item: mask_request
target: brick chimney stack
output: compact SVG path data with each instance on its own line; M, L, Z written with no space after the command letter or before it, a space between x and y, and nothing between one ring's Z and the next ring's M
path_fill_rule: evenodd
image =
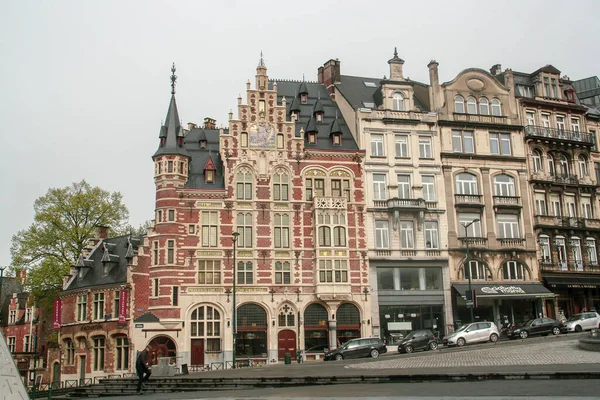
M435 112L441 106L441 102L438 101L437 98L440 93L440 87L439 80L438 67L439 63L435 60L431 60L429 64L427 65L429 69L430 85L429 92L430 90L430 106L431 110Z
M334 86L333 86L336 82L340 82L340 61L336 59L336 60L330 59L323 66L318 68L318 82L324 84L327 88L330 95L334 95Z
M204 129L216 129L216 120L209 117L205 117L207 118L204 118Z

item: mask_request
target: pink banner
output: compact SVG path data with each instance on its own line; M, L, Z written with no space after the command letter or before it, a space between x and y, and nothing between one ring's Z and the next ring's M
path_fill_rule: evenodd
M128 302L128 291L126 290L122 290L120 291L119 300L119 323L121 324L125 324L126 322L127 300Z
M62 302L60 298L58 298L54 300L53 307L53 329L57 330L61 328L62 306Z

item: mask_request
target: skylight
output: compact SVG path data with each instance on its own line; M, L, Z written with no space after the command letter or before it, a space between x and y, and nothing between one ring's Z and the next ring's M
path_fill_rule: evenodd
M378 86L375 83L371 82L363 81L364 85L367 87L372 87L374 88Z

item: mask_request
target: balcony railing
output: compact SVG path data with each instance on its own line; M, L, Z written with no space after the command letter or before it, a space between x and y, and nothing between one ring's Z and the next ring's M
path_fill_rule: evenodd
M400 250L400 256L405 257L416 257L417 255L417 251L415 250Z
M548 216L544 215L536 215L534 218L534 226L549 226L556 227L573 228L577 228L600 229L600 219L594 219L574 217Z
M481 205L482 203L482 195L471 195L459 194L455 194L455 204L476 204Z
M390 210L396 210L413 211L424 210L430 207L431 202L427 202L421 198L420 199L400 198L395 197L385 200L376 200L373 202L375 208L384 208ZM434 208L437 206L437 202L433 202Z
M583 263L583 261L569 262L550 262L546 260L538 260L539 264L540 271L564 272L583 273L600 273L600 266L597 262L595 263Z
M557 129L546 127L531 125L525 126L525 137L554 139L582 143L593 145L593 139L591 135L587 133L575 131L571 131L562 129Z
M462 244L466 246L466 242L468 241L470 247L486 247L487 245L487 238L481 237L470 237L466 238L464 237L460 237L459 240L461 240Z
M477 122L481 123L502 124L506 124L508 119L504 116L480 115L472 114L454 113L454 121Z
M499 206L520 206L520 197L516 196L493 196L494 204L494 205Z
M500 242L501 247L524 247L525 243L525 239L521 238L498 238L499 244Z
M426 201L425 204L427 209L437 209L437 201Z
M448 256L445 250L435 249L397 249L393 250L389 249L376 249L370 251L369 257L376 258L385 258L402 259L408 257L415 257L419 258Z
M579 178L577 175L569 174L556 174L552 176L551 176L554 182L558 184L579 184Z
M315 196L313 199L313 204L315 209L328 209L347 210L347 201L345 198L337 197L326 197L318 196L320 197Z

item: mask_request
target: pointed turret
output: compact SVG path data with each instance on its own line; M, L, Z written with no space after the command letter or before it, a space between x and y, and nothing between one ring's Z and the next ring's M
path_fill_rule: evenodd
M158 156L167 154L172 155L188 155L183 145L184 143L184 136L183 129L181 126L175 98L175 86L177 77L175 74L175 65L173 64L171 71L172 71L171 80L171 98L166 118L164 123L161 127L159 135L160 141L159 147L153 157L154 159Z
M324 108L320 99L321 98L318 98L314 105L312 115L316 118L317 122L321 122L323 120L324 112Z
M342 132L341 128L339 124L337 116L336 117L332 122L330 128L330 135L336 133L337 133L341 134Z

